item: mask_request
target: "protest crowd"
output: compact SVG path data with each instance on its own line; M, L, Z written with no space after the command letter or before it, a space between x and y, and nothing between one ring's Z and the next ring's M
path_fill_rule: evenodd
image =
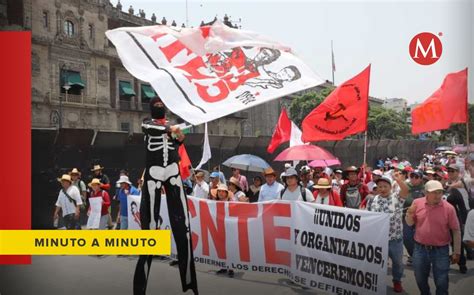
M195 233L191 228L191 215L196 222L192 228L204 228L200 241L205 256L210 257L208 232L221 238L213 245L221 250L218 258L231 264L212 264L220 267L216 274L234 277L233 255L226 256L225 208L234 208L239 230L230 240L239 239L240 261L251 262L249 250L253 240L263 240L253 250L260 257L277 257L266 264L285 266L293 283L306 287L314 287L340 294L378 294L385 280L377 280L379 274L385 276L385 260L374 258L383 248L389 259L394 293L403 293L404 267L413 268L416 283L421 294L430 294L429 280L431 271L437 294L448 294L450 265L456 263L461 274L467 274L466 260L473 258L474 228L474 201L472 189L474 174L467 141L467 157L447 149L423 155L415 164L391 154L368 165L367 158L370 64L357 75L338 86L301 121L302 131L282 110L267 151L272 154L281 144L289 141L290 147L279 154L273 161L286 162L284 169L277 171L262 159L253 155L235 155L209 171L199 169L212 158L206 124L216 119L325 82L285 47L276 43L270 44L256 36L248 43L249 34L226 28L217 21L209 26L172 33L165 27L119 28L106 32L106 36L115 45L130 74L140 77L156 75L152 83L158 94L149 101L151 118L144 119L141 126L144 135L145 165L141 177L132 181L125 169L112 180L103 173L103 167L97 163L92 167L87 181L81 180L81 172L75 169L59 178L61 185L54 213L55 223L62 211L62 224L67 229L160 229L167 217L172 232L177 258L182 290L199 294L195 266ZM453 123L468 123L467 69L447 75L441 87L425 102L412 111L412 134L418 134L447 129ZM358 167L343 163L328 151L310 143L321 141L336 141L365 132L363 165ZM359 240L333 256L319 255L319 248L310 253L301 247L317 248L317 230L327 230L325 240L347 242L331 232L335 214L344 215L341 226L353 229L349 234ZM186 123L171 125L166 117L167 108L192 126L205 124L202 160L194 170L184 147ZM154 254L139 255L133 278L134 294L145 295ZM250 207L256 208L256 215L262 211L263 227L246 229L248 216L240 214ZM197 217L193 202L197 199L199 204L199 214L211 207L221 208L217 221L219 229L208 227L213 221L204 214ZM364 235L358 231L362 214L365 221L379 217L385 228L366 227ZM328 261L336 256L357 257L364 270L345 265L343 261ZM291 236L295 252L277 251L275 239L286 239L289 245ZM224 45L218 53L204 51L216 36ZM273 222L275 216L290 219L294 228L277 226ZM315 212L314 221L323 220L332 226L314 228L308 210ZM183 65L179 57L186 52L197 52L197 56ZM381 245L379 251L360 243L362 238ZM354 244L363 249L372 249L371 255L356 253ZM115 202L119 208L117 215L111 216L111 207ZM265 216L274 213L285 207L286 215ZM304 283L293 278L293 272L310 282ZM160 70L169 68L174 71L166 71L173 83ZM231 174L224 174L223 166L231 168ZM111 186L117 187L116 194L110 195ZM170 35L177 40L169 44ZM359 293L348 293L354 287ZM301 231L299 246L296 236ZM182 87L177 81L188 83ZM259 203L246 205L235 203ZM266 253L256 251L265 248Z
M213 171L194 170L191 176L183 181L185 191L190 196L222 202L260 202L276 200L313 202L319 204L386 213L390 214L389 245L389 255L392 265L393 287L395 292L402 292L403 268L407 265L413 267L417 284L422 294L429 294L428 279L432 267L437 294L447 294L450 264L457 264L461 274L467 273L466 260L473 260L474 232L474 215L473 178L474 168L468 159L451 151L423 155L418 164L395 157L377 160L372 167L365 165L361 167L350 166L345 168L316 167L300 164L294 167L290 163L285 164L285 170L280 173L270 168L250 180L238 169L232 167L232 175L224 175L219 166L214 167ZM81 179L81 172L74 168L59 179L61 186L54 215L56 225L61 210L64 227L68 229L88 228L87 219L90 213L92 199L102 198L98 229L127 229L130 218L137 218L138 208L132 208L134 217L127 211L127 196L141 194L143 178L137 180L135 185L130 180L126 170L122 170L113 184L102 171L104 167L94 164L87 182ZM120 207L117 216L112 218L110 208L113 201ZM222 269L216 272L232 277L234 273L232 269ZM117 185L116 195L110 196L108 192L111 185ZM406 252L406 261L401 260Z

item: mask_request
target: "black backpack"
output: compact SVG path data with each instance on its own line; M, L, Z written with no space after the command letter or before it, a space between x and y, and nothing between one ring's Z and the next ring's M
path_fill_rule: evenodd
M307 202L306 195L306 189L303 187L299 185L300 190L303 201ZM287 187L285 187L280 193L280 199L282 199L283 195L287 189Z

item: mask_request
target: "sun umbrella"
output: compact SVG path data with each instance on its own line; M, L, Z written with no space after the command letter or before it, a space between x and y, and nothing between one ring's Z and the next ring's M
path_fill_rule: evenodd
M326 167L339 165L341 164L338 158L335 159L323 160L315 160L311 161L308 165L312 167Z
M248 154L243 154L241 155L237 155L230 158L226 160L223 164L228 167L247 171L262 172L267 168L271 167L267 162L260 157Z
M281 152L275 159L275 161L298 161L296 160L304 161L304 160L308 161L317 160L333 160L338 159L328 151L318 146L314 145L298 145L296 146L290 147Z
M455 146L452 150L457 153L465 153L467 150L467 146L465 145L459 145ZM470 147L470 151L474 151L474 144L471 144Z
M451 147L445 146L440 146L442 147L438 147L434 150L437 152L447 151L451 150Z

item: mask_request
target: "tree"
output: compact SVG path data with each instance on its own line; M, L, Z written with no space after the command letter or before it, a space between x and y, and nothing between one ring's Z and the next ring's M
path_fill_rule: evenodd
M406 118L406 114L397 112L393 110L380 107L372 107L369 109L368 128L368 137L371 139L398 139L407 138L411 137L410 132L410 126L407 122Z
M331 93L334 88L324 88L323 90L316 92L309 92L297 97L293 98L289 108L289 116L292 121L300 127L303 119L327 97Z

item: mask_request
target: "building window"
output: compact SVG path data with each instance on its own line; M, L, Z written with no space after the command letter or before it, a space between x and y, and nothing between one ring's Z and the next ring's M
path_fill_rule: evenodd
M81 95L82 91L83 88L84 90L85 85L83 81L79 72L67 70L62 70L60 74L60 93L64 93L76 95Z
M149 85L145 84L141 84L141 95L142 107L143 111L148 111L150 110L149 106L150 100L157 96L157 95L153 88Z
M94 26L91 24L89 24L88 29L89 35L89 39L92 40L94 39Z
M136 95L131 82L125 81L119 81L119 95L120 109L125 110L130 110L131 108L132 97Z
M64 23L64 30L65 34L69 37L73 37L75 33L74 23L72 21L68 20L67 19Z
M48 28L49 26L49 15L47 11L43 11L43 24L44 28Z
M121 131L127 132L130 133L130 123L126 122L122 122L121 125Z

